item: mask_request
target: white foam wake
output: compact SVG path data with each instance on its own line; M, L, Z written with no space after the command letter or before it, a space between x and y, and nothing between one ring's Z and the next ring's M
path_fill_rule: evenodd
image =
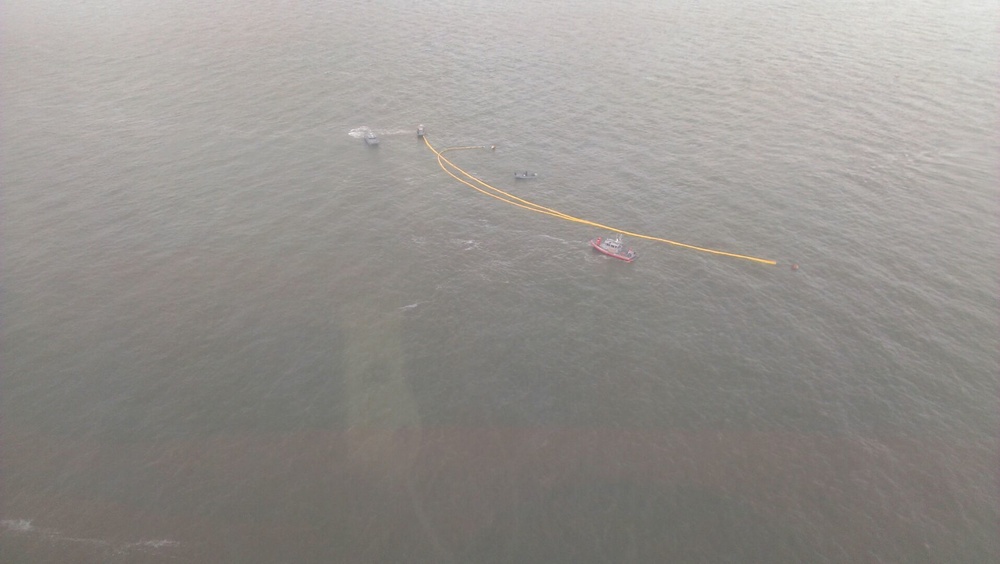
M370 127L365 126L361 126L350 130L348 133L351 137L356 138L363 138L367 133L372 131Z
M394 129L376 129L366 126L360 126L349 130L348 135L354 138L363 138L369 132L373 132L379 136L412 135L416 136L416 127L405 129L398 128Z
M182 544L177 541L167 539L155 540L144 540L136 542L129 542L117 544L97 538L80 538L68 536L54 529L39 528L32 525L32 520L22 519L2 519L0 523L0 533L5 532L22 535L33 535L54 543L82 543L113 548L115 554L125 554L135 551L153 553L158 550L178 547Z
M10 519L6 520L0 520L0 527L12 532L28 532L34 530L30 520L18 519Z

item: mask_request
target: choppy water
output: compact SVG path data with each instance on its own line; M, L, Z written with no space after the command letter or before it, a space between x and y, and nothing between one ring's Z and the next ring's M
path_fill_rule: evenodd
M997 308L997 3L989 0L570 2L345 1L333 2L26 2L5 2L2 17L3 349L0 556L8 562L196 562L985 561L997 559ZM454 162L503 189L570 214L629 230L780 261L773 267L634 240L641 259L630 266L595 254L586 244L599 231L504 205L449 178L414 133L422 122L436 147L497 144L497 150L453 153ZM539 170L540 179L516 184L512 170ZM369 129L383 140L374 150L358 137Z

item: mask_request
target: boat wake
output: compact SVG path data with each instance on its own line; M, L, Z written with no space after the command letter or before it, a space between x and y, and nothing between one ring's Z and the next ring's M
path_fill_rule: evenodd
M7 531L14 532L27 532L35 530L30 520L18 519L11 519L9 520L0 520L0 527Z
M360 139L364 138L367 133L371 132L381 137L400 135L414 135L415 128L401 129L376 129L365 126L359 126L359 127L352 129L347 134L353 138Z
M551 240L558 242L564 245L575 245L579 243L576 241L571 241L561 238L545 234L540 234L539 237L544 239Z
M111 550L113 554L120 555L138 552L149 554L161 554L160 550L180 547L181 543L177 541L167 539L155 540L144 540L133 542L116 543L96 538L79 538L66 535L54 529L34 527L31 520L21 519L5 519L0 521L0 539L4 534L32 536L51 543L75 543L99 547L103 550Z
M372 131L372 129L366 126L362 126L357 128L351 129L347 134L352 137L357 139L361 139L365 137L365 135Z

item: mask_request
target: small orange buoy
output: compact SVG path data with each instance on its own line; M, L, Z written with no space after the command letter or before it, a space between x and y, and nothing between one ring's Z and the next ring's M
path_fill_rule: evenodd
M792 264L791 266L791 270L793 271L797 271L799 269L799 265L797 264Z

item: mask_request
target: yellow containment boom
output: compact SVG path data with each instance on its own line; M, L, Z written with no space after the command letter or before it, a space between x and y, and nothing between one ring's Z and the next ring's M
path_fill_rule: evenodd
M427 147L436 155L439 166L448 174L460 182L486 195L527 210L602 229L641 239L660 242L701 252L747 260L768 265L777 265L776 261L695 246L649 235L636 233L571 216L563 213L520 198L497 188L474 176L453 163L445 157L444 152L488 148L484 146L470 146L446 148L439 151L432 146L427 136L423 134L422 138ZM463 178L448 168L449 166L465 178Z

